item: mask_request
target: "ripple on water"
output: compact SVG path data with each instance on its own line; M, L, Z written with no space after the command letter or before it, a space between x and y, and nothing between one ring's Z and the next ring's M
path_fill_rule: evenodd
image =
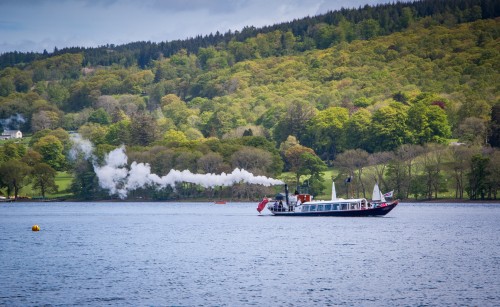
M488 205L402 204L386 218L284 218L255 215L255 204L231 204L224 206L204 204L137 203L133 204L105 203L74 204L70 203L24 204L0 206L0 276L9 278L0 278L0 305L88 305L269 306L301 306L322 305L326 306L415 305L468 305L491 306L500 304L500 260L499 226L500 206ZM42 227L42 231L34 235L27 226L36 223Z

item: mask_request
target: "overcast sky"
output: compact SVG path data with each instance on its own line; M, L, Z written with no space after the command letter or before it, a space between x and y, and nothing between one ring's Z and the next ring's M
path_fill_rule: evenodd
M245 26L260 27L307 16L311 16L342 8L356 7L395 1L383 0L0 0L0 53L11 51L30 51L41 52L45 49L51 53L55 46L60 49L65 47L78 46L88 47L109 44L121 44L137 41L169 41L213 33L240 30Z

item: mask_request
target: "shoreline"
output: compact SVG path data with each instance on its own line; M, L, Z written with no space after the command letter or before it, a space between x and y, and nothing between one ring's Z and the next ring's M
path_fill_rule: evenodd
M209 199L187 199L165 200L130 199L120 200L122 199L107 199L89 200L67 199L69 198L59 199L56 198L52 199L49 198L44 200L38 199L30 199L22 198L20 199L0 200L0 203L28 203L63 202L71 202L80 203L91 202L114 203L118 202L129 203L137 203L146 202L150 203L154 202L173 203L175 202L180 203L190 203L194 202L203 203L209 203L216 204L216 202L221 201L221 199L207 200ZM469 199L440 198L436 199L424 199L420 200L410 199L406 199L398 200L402 203L431 203L454 204L458 203L473 204L480 204L484 203L495 204L500 204L500 199L471 200ZM258 203L260 199L258 200L222 200L227 203L249 203L253 202ZM224 204L217 204L220 205L226 205Z

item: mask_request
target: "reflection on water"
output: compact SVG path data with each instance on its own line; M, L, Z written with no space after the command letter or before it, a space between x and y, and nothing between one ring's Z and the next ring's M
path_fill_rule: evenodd
M257 214L256 203L217 205L201 203L10 203L0 205L0 305L12 306L43 305L115 305L238 306L247 305L270 306L353 305L470 305L484 306L500 304L500 205L418 204L401 204L386 217L368 218L302 217L277 217ZM41 232L31 232L32 224L40 224Z

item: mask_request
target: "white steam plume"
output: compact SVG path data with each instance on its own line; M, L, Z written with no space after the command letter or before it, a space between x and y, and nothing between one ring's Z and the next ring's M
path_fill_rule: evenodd
M284 184L281 180L270 178L263 176L256 176L246 170L236 168L232 173L210 174L194 174L188 170L180 171L172 169L167 175L161 177L151 172L150 164L144 163L131 162L130 169L126 168L128 159L123 146L112 151L105 156L105 162L104 166L97 165L95 157L92 155L94 170L98 178L100 186L105 189L109 190L110 195L117 195L122 199L126 198L130 191L147 186L153 186L160 189L170 186L174 188L177 182L186 182L200 185L206 188L218 186L230 186L234 184L242 182L267 186ZM75 152L87 153L92 147L89 141L79 138L74 138L74 144L78 147L84 147L79 149L75 149Z
M69 152L69 155L72 160L76 160L79 155L81 154L87 160L91 159L95 161L95 157L93 155L93 147L92 143L88 140L82 138L80 134L76 133L70 135L70 138L73 143L73 145Z

